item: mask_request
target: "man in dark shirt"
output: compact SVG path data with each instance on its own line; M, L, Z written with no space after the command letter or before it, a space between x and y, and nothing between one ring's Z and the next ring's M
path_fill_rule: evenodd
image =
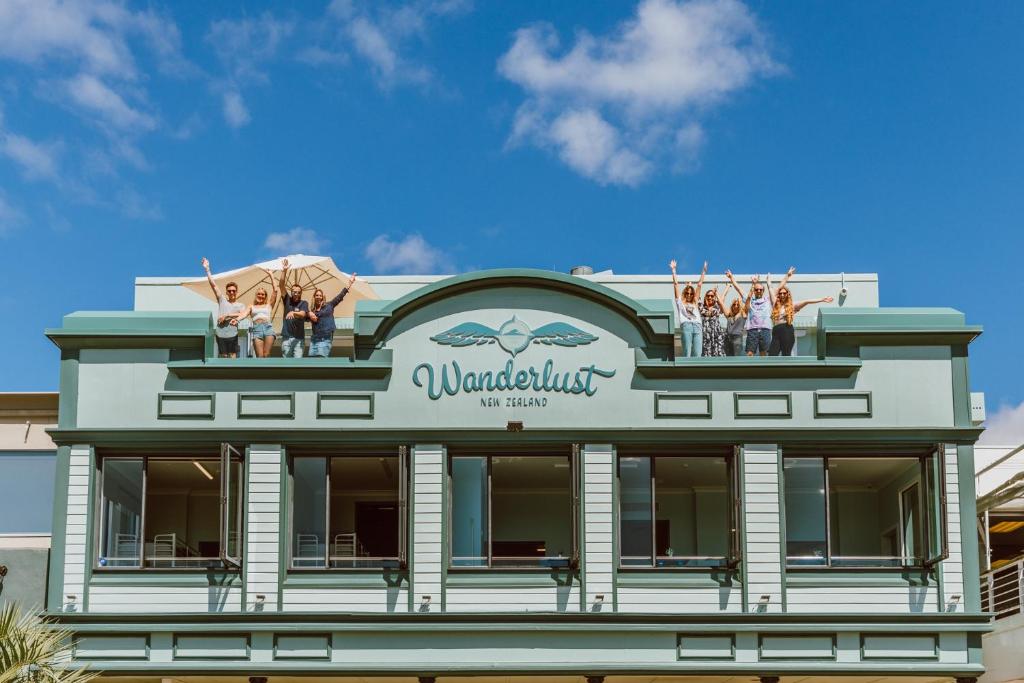
M309 357L329 357L335 330L334 309L344 298L356 281L356 274L352 273L346 286L336 297L326 302L324 291L318 288L314 291L312 308L309 312L309 318L312 323L312 333L309 353Z
M282 357L302 358L303 353L305 334L305 320L309 314L309 307L307 302L302 299L302 288L297 282L287 289L287 275L289 267L287 259L282 262L283 268L280 283L280 291L284 309L284 318L282 328L281 339Z

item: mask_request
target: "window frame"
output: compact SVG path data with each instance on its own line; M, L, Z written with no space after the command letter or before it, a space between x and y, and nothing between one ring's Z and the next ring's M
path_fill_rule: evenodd
M534 447L526 449L459 448L448 451L446 459L446 498L445 505L447 521L445 527L447 541L445 550L447 571L459 573L484 572L523 572L548 573L562 571L577 572L580 568L581 541L579 532L581 527L580 506L582 484L581 447L579 443L568 444L568 452L564 454L568 458L570 474L569 502L571 547L566 566L494 566L493 541L493 488L492 467L494 458L515 456L558 457L565 445L559 444L550 448ZM487 481L486 494L487 520L486 565L478 566L457 565L453 563L454 558L453 551L454 537L452 526L454 497L453 492L452 464L458 458L485 458Z
M846 449L801 447L780 449L780 507L783 536L785 538L786 487L785 476L786 459L821 459L823 468L825 530L825 551L823 564L791 564L792 559L801 559L805 556L790 556L784 542L784 567L786 571L900 571L930 569L949 557L947 517L947 493L943 443L926 448L860 446ZM902 556L850 556L834 555L832 532L832 487L829 461L833 459L865 459L870 458L901 458L918 460L918 477L897 490L897 540ZM924 533L922 557L908 558L905 552L902 493L916 483L918 487L922 517L921 527ZM901 560L901 564L866 564L859 565L835 564L834 560L844 558L870 560ZM929 477L929 461L935 465L934 482ZM914 559L913 565L904 562L908 559Z
M230 464L239 463L239 481L244 483L246 458L240 450L229 443L223 442L219 444L219 455L215 456L201 451L189 452L140 449L136 452L115 450L96 453L95 473L96 477L95 496L92 507L94 516L93 533L92 572L172 572L241 571L244 545L244 527L245 517L244 502L245 490L241 489L236 511L235 523L239 534L237 557L229 555L227 546L230 527L226 509L230 501L230 488L239 484L232 480ZM218 499L218 558L196 558L200 560L219 560L222 566L148 566L145 554L146 525L149 479L149 463L151 459L168 461L219 460L221 468ZM104 464L111 461L141 461L142 465L142 475L139 522L138 566L112 566L100 564L106 520L104 512Z
M411 467L408 445L400 444L393 453L384 449L351 450L347 449L332 449L332 453L316 453L317 449L303 449L295 453L287 453L287 506L288 518L286 544L288 549L286 571L290 573L339 573L397 571L408 571L409 502ZM375 566L332 567L330 550L331 492L331 462L333 458L380 457L398 457L398 556L394 558L370 558L382 561L396 560L397 567ZM294 510L295 502L294 464L296 460L319 458L325 460L325 525L326 533L323 566L295 566Z
M710 572L736 569L742 561L742 504L740 468L739 464L741 447L733 444L730 451L696 447L692 453L673 449L659 448L654 450L626 448L620 450L617 454L615 466L617 527L614 531L617 540L615 565L618 571L633 572ZM657 458L685 458L713 457L725 459L726 468L726 490L730 496L728 511L728 553L720 557L679 555L674 557L685 560L722 559L721 564L705 566L684 566L658 565L658 560L664 558L657 555L657 529L656 464ZM621 551L622 527L621 462L623 458L649 458L651 521L651 565L623 565ZM681 444L680 449L694 448Z

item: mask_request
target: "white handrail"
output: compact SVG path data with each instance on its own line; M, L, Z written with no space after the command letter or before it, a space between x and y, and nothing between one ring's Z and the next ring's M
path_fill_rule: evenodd
M983 611L994 613L996 620L1021 613L1024 605L1024 557L1013 562L981 574L981 605Z

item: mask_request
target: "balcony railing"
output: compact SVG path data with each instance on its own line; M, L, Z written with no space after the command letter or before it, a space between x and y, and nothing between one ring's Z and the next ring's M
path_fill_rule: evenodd
M995 620L1021 614L1024 595L1024 558L985 573L981 577L981 603L983 611L995 613Z

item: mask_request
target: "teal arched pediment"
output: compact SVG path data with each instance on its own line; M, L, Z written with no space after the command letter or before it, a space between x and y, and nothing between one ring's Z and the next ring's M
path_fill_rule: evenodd
M418 289L398 299L387 301L358 301L354 322L354 333L358 347L372 348L385 340L393 328L404 319L425 307L446 299L469 293L477 294L491 290L495 292L494 306L501 307L501 290L535 289L541 294L560 293L610 309L629 322L637 331L647 346L672 345L672 313L668 307L656 310L617 291L582 278L552 271L529 269L496 269L470 272L444 279Z

